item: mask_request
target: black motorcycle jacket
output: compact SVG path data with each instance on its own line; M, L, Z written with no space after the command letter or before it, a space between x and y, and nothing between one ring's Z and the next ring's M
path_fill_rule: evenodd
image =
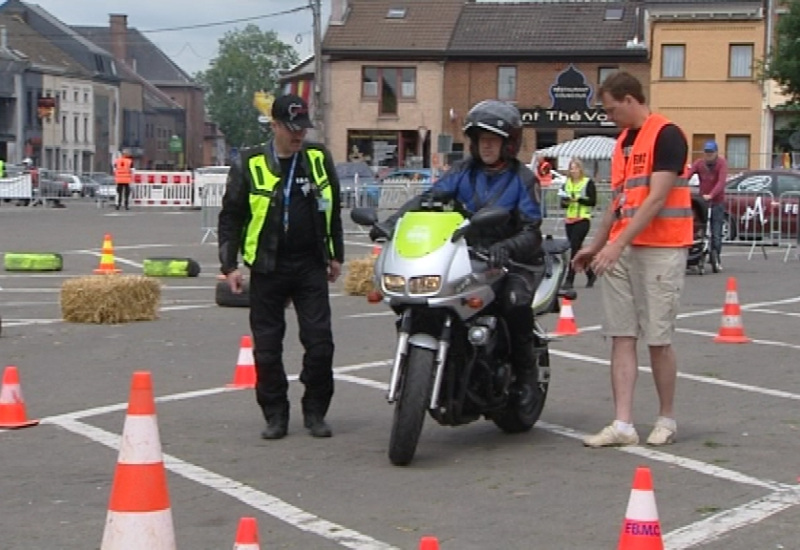
M271 192L269 206L259 235L255 260L249 267L254 271L265 273L273 271L276 266L280 235L284 231L282 217L284 185L280 164L271 152L271 145L267 143L242 150L238 158L231 163L218 220L218 250L222 273L229 273L238 267L238 258L245 245L245 236L253 218L251 207L251 193L254 189L253 180L249 167L251 158L263 155L268 171L282 179ZM340 185L330 152L321 143L305 142L298 158L298 163L303 173L311 177L312 169L309 163L308 150L324 153L324 168L332 193L332 204L329 236L325 215L321 212L314 219L314 226L307 230L315 232L319 261L326 265L332 259L344 263L344 240L341 217Z

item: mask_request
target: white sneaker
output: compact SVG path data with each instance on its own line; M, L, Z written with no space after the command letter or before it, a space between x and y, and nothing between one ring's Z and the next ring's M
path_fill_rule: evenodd
M601 431L596 434L587 436L582 442L585 446L594 448L612 446L622 446L635 445L639 443L639 438L638 433L634 429L632 433L628 434L618 431L612 424L603 428Z
M669 425L659 419L652 430L647 439L647 444L653 446L661 446L671 444L675 442L677 431L677 427L674 425Z

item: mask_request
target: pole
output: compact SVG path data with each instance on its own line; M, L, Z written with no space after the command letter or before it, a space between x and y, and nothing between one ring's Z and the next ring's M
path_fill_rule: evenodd
M325 142L324 113L324 108L322 94L323 68L321 48L322 44L321 25L321 0L309 0L313 14L314 52L315 71L314 74L314 113L315 125L320 141Z

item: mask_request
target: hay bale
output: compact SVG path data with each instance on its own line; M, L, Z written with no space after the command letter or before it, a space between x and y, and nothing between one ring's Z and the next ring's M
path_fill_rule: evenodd
M351 260L347 265L347 273L345 278L344 287L345 291L348 295L361 296L365 296L374 289L374 268L376 258L370 256Z
M114 324L135 321L154 320L158 318L161 293L161 283L157 280L149 277L130 275L98 275L81 277L65 280L62 285L60 299L63 319L68 322L102 324Z

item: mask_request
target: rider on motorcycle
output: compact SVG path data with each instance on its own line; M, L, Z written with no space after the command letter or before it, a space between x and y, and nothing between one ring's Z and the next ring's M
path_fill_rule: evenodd
M393 234L390 229L405 212L419 209L424 202L435 200L445 202L455 200L460 211L467 216L487 206L504 207L510 214L507 224L501 226L477 230L467 236L469 246L488 251L489 267L506 267L510 260L530 266L543 264L541 224L540 185L533 172L516 158L520 146L522 130L521 116L517 108L510 104L495 100L486 100L474 105L467 115L463 131L470 140L470 157L456 164L426 192L408 202L396 213L369 233L373 241L385 234ZM507 323L511 338L513 366L517 376L530 371L536 364L533 347L533 315L531 307L543 270L510 267L508 276L502 280L502 288L496 289L500 313Z

